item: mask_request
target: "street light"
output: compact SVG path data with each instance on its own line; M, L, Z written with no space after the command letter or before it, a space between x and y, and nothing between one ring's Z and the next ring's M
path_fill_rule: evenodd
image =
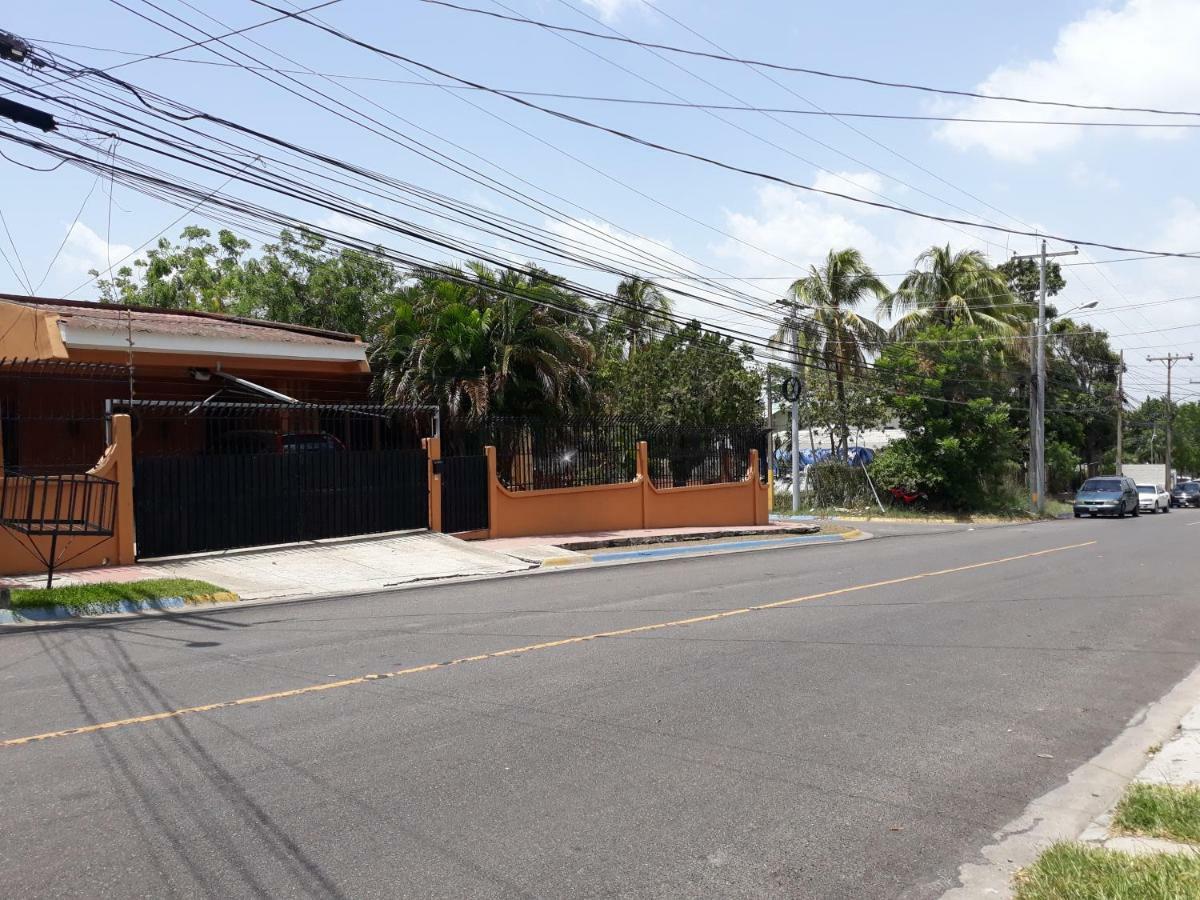
M1060 318L1081 310L1093 309L1099 305L1100 301L1094 300L1087 303L1082 304L1072 308L1064 312L1057 312L1050 318Z

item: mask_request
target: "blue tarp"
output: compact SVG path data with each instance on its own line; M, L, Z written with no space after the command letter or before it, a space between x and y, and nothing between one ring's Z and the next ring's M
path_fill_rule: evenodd
M802 467L814 464L816 462L825 462L835 458L834 452L827 448L817 448L815 453L810 449L800 449L799 454L799 462ZM866 447L853 446L848 449L847 460L848 464L856 467L870 464L874 458L876 452ZM787 472L791 464L791 453L789 448L784 447L776 450L774 455L777 463L777 471Z

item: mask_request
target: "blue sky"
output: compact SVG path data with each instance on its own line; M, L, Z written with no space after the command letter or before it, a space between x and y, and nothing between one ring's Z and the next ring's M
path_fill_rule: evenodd
M554 206L568 222L552 221L237 68L166 59L140 62L113 72L165 95L324 152L571 236L611 234L697 274L716 276L764 304L831 247L856 245L892 283L922 248L936 242L979 247L996 259L1034 249L1035 241L942 225L806 193L639 147L492 96L415 84L426 76L291 20L266 26L232 41L270 65L361 78L305 81L394 127ZM547 100L540 102L653 140L799 182L945 215L1152 249L1200 252L1195 131L889 122L731 112ZM471 6L706 50L705 38L738 55L899 81L1089 103L1200 109L1200 5L1191 0L978 4L864 2L856 4L655 0L662 13L640 0L479 0ZM314 14L339 29L462 77L501 88L706 103L889 113L1097 119L1105 114L956 99L783 73L764 76L747 66L653 54L640 48L559 35L411 1L343 0ZM66 167L41 175L1 160L5 217L27 279L0 262L0 290L22 292L25 279L41 294L94 298L86 270L114 262L167 226L182 211L118 186L111 203L95 177ZM1200 300L1176 300L1196 293L1200 260L1093 263L1125 254L1092 249L1074 260L1059 308L1099 300L1089 318L1129 351L1131 394L1158 393L1165 373L1143 357L1171 350L1200 353ZM52 42L153 54L187 42L108 1L58 0L8 9L0 26L74 60L105 68L133 57ZM274 13L247 0L155 0L165 10L214 33L272 18ZM392 236L293 201L269 199L298 218L331 223L391 246L413 249ZM681 308L721 327L763 331L762 319L685 301ZM551 266L569 277L607 289L615 281L608 275ZM1200 373L1199 365L1175 369L1184 392ZM155 19L170 21L142 0L121 0ZM199 47L179 55L187 60L222 61ZM35 154L6 147L10 156L38 164Z

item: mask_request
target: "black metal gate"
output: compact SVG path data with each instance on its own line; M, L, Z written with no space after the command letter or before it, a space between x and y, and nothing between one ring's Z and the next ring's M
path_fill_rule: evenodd
M138 556L146 557L264 545L428 527L427 458L422 450L360 451L245 454L137 458L134 474Z
M427 457L419 442L436 426L423 411L373 405L262 404L202 402L137 401L130 405L134 420L134 496L137 552L142 558L429 527Z
M488 482L487 457L482 455L444 457L438 462L442 481L442 527L445 532L456 533L486 529L489 523Z

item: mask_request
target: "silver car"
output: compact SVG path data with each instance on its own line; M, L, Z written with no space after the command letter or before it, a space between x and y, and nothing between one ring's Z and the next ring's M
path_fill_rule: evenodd
M1140 511L1155 514L1159 512L1168 513L1171 507L1171 496L1162 485L1148 484L1138 484L1137 488Z

